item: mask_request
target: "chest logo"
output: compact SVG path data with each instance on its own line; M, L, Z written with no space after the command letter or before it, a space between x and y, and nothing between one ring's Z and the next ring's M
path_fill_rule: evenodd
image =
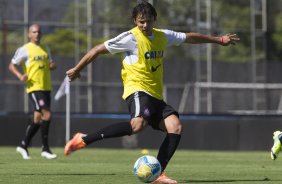
M157 70L161 65L160 63L159 65L155 66L157 67L151 66L151 70L152 72L156 72Z

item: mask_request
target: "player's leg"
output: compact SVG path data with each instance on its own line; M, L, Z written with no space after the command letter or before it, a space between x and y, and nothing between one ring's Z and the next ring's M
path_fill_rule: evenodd
M155 102L158 107L157 111L159 115L162 118L157 122L159 122L158 127L161 130L167 133L165 138L160 146L157 158L159 161L162 167L162 172L160 176L153 182L155 183L160 183L175 184L178 182L166 176L165 172L164 172L170 160L174 154L177 148L181 138L182 128L181 122L180 122L177 111L174 110L174 108L168 105L163 101L157 101L159 102Z
M271 159L274 160L278 157L279 153L281 150L282 134L282 132L280 131L275 131L273 134L273 138L274 142L273 147L271 149Z
M164 140L161 145L160 149L159 150L158 157L157 157L160 162L162 167L162 171L164 171L169 161L173 155L177 148L181 138L181 134L182 128L179 118L175 115L173 114L169 116L163 121L165 122L160 124L165 125L165 129L167 133L167 134Z
M116 123L105 127L93 133L89 134L85 135L87 134L78 133L66 144L65 148L64 153L66 156L70 154L72 152L85 147L90 144L97 141L104 139L110 138L119 137L127 135L132 135L133 131L131 124L128 122L119 122L121 123Z
M143 128L143 125L145 125L143 118L139 117L135 118L131 119L130 123L128 122L122 122L113 124L108 126L101 129L96 132L89 134L85 135L87 134L78 133L66 144L65 148L64 153L67 157L70 153L79 149L83 148L92 143L100 140L109 138L120 137L128 135L129 136L136 133L140 132Z
M162 173L160 176L154 183L160 183L175 184L178 182L175 180L171 179L166 176L164 172L168 163L174 154L177 148L181 138L182 126L180 121L177 115L173 114L171 115L170 115L166 118L160 124L160 128L165 131L167 132L167 134L159 150L157 158L159 161L162 167Z
M88 136L83 137L84 142L88 145L99 140L105 139L109 138L120 137L127 135L130 135L134 132L133 131L131 124L128 122L119 122L121 123L116 123L103 128L94 133L90 134L86 135Z
M35 91L34 94L33 98L36 103L36 109L40 114L39 118L38 116L37 118L40 123L41 130L42 148L41 156L47 159L53 159L57 157L57 155L52 153L50 149L48 140L49 138L49 129L51 121L51 113L50 109L51 101L51 92L49 91Z
M42 146L42 150L44 151L48 151L50 149L49 146L48 138L49 136L49 132L51 112L47 109L43 109L41 110L42 116L40 124L41 122L41 130Z
M30 159L28 151L28 147L30 143L31 140L38 130L40 126L39 121L40 123L41 115L40 110L37 99L36 98L36 94L33 92L28 94L30 99L32 103L34 108L34 112L33 121L29 123L29 124L26 129L24 138L23 139L20 144L17 148L16 150L22 155L23 159Z
M26 148L28 147L31 140L34 136L38 130L40 126L39 122L40 120L41 115L38 111L34 111L33 123L32 121L28 126L26 130L26 132L24 140Z
M37 121L36 122L36 117L40 117L40 113L36 111L34 113L34 120L31 122L29 124L26 129L24 137L20 144L17 148L16 150L22 155L23 159L30 159L29 153L28 151L28 147L30 143L30 142L38 130L40 126L39 124L39 120Z
M57 155L52 153L52 152L49 146L49 129L51 121L51 113L49 109L47 109L43 108L41 111L42 112L41 125L41 131L42 145L42 149L41 156L47 159L53 159L57 157Z
M113 124L99 130L91 134L85 135L87 134L78 133L66 144L65 148L64 153L66 156L70 154L72 152L85 147L86 146L94 142L104 139L108 138L119 137L127 135L132 135L132 134L140 132L146 124L140 112L140 104L142 104L139 100L138 92L136 92L128 97L126 100L129 106L129 110L131 115L131 119L130 123L128 122L122 122Z

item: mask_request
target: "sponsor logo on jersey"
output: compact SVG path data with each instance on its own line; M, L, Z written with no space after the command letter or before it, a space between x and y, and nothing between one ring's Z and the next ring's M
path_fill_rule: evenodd
M163 55L164 51L162 50L160 51L147 51L144 55L145 59L148 60L152 59L163 58Z
M46 68L45 67L45 65L41 65L37 68L42 69Z
M153 72L157 71L157 70L161 65L160 63L159 65L155 66L157 67L151 66L151 71Z
M49 59L48 55L43 55L41 56L34 56L33 60L36 61L44 60Z

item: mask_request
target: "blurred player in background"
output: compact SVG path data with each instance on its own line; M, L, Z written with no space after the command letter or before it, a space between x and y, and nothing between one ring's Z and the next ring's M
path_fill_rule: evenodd
M275 131L273 134L273 138L274 142L273 147L271 149L271 159L274 160L278 157L279 153L281 150L282 134L282 132L280 131Z
M154 129L162 131L166 133L166 137L160 147L157 157L161 164L162 168L162 173L154 183L162 183L175 184L178 182L166 176L164 172L168 163L174 154L177 148L181 138L182 128L178 113L174 108L164 102L163 97L163 63L164 51L166 47L174 45L179 45L185 42L193 44L202 43L215 43L219 45L226 46L233 44L240 39L236 34L229 34L222 36L212 36L195 33L176 32L171 30L158 29L154 28L157 15L155 8L149 2L143 1L132 10L132 17L136 27L126 32L122 33L116 37L96 46L87 53L74 68L67 71L68 78L72 81L80 76L80 71L93 61L100 55L110 53L112 54L121 53L122 57L122 76L124 87L123 99L128 103L129 112L131 116L130 122L123 122L111 125L88 135L80 133L78 133L66 144L64 154L67 155L90 144L99 140L109 138L135 134L141 131L148 125Z
M49 128L51 120L51 115L50 106L51 100L50 95L52 87L51 83L51 79L50 70L54 70L56 67L55 63L52 61L49 49L47 46L40 44L41 34L41 30L39 24L34 24L29 27L28 33L28 37L30 42L17 49L16 53L15 53L9 66L9 70L21 81L26 83L26 90L32 103L34 107L34 117L33 122L30 122L25 131L25 136L18 147L17 146L16 151L20 153L23 159L30 159L28 148L30 141L41 126L42 143L43 147L42 148L41 156L47 159L53 159L57 157L56 155L52 153L49 147L48 140ZM18 65L22 65L23 73L18 69Z

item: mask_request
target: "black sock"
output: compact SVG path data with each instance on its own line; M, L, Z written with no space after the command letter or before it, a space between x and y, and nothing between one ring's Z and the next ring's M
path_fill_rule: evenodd
M21 147L25 148L26 149L29 145L31 140L38 130L38 128L41 126L38 124L34 124L36 123L32 122L27 126L25 136L22 142L21 143Z
M120 122L122 123L118 123L110 125L94 133L90 134L89 134L85 137L83 137L83 139L86 145L87 145L93 142L103 139L108 138L119 137L127 135L131 135L132 133L132 128L130 123L128 122Z
M50 151L49 148L48 138L49 132L50 121L46 121L42 120L41 123L41 134L43 149L41 150L46 151Z
M164 171L168 163L172 157L177 148L181 138L181 135L176 134L168 133L163 142L159 150L157 158L159 161L161 165L162 169L162 171Z

